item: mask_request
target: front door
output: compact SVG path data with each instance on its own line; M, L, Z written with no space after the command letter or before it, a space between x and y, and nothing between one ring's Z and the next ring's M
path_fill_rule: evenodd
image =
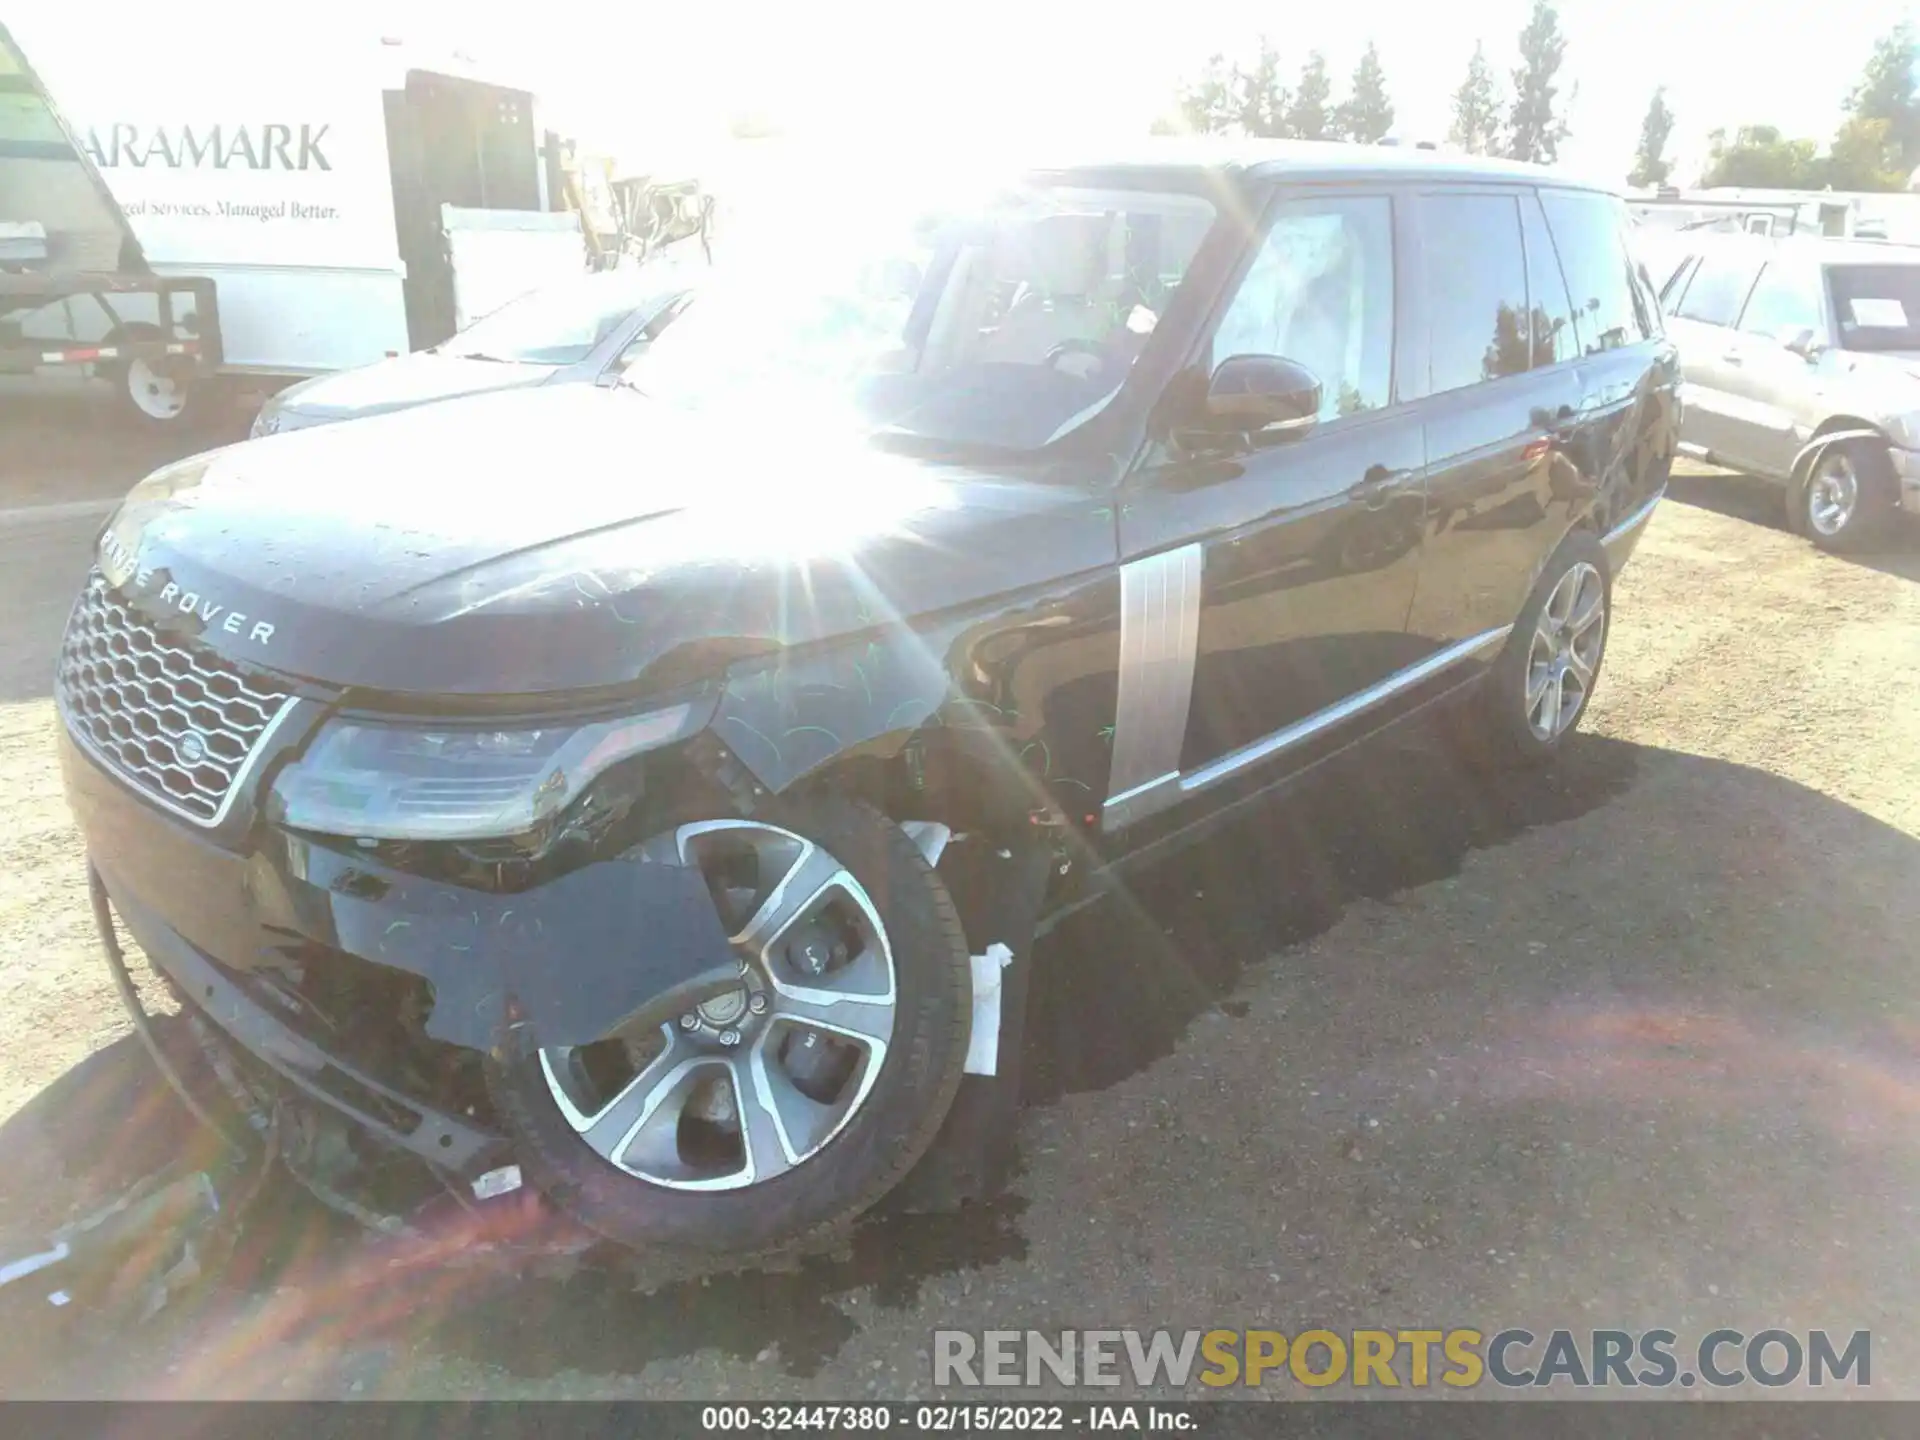
M1679 349L1682 373L1683 439L1687 445L1710 450L1715 457L1738 455L1750 449L1731 379L1740 366L1739 339L1734 327L1764 258L1743 242L1730 241L1710 249L1695 268L1669 317L1668 331Z
M1724 457L1729 464L1764 475L1786 477L1802 443L1796 430L1797 419L1810 407L1820 378L1814 363L1787 346L1787 341L1805 332L1824 342L1827 328L1820 292L1819 269L1776 258L1766 265L1747 300L1736 329L1726 348L1725 413L1738 422L1729 426Z
M1284 756L1355 697L1409 663L1405 621L1417 578L1424 463L1420 425L1395 405L1396 203L1386 194L1295 194L1271 207L1242 279L1231 290L1193 362L1207 374L1233 355L1279 355L1307 366L1322 382L1322 406L1316 427L1303 435L1169 440L1155 448L1121 497L1122 667L1106 825L1114 829L1233 774Z

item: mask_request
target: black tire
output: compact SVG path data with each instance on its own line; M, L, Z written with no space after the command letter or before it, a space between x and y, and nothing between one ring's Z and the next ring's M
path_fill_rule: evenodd
M201 378L183 369L183 378L171 382L178 387L179 407L170 413L157 413L169 409L160 401L150 369L143 363L123 360L103 365L100 374L114 386L116 407L123 421L140 429L178 431L191 427L200 418L207 388ZM153 342L164 338L160 328L141 322L133 322L114 330L105 343L110 345L137 342ZM143 383L149 392L144 405L140 393Z
M1472 733L1467 736L1469 756L1494 769L1539 765L1551 760L1578 728L1601 672L1611 621L1611 574L1604 548L1592 531L1578 530L1568 535L1549 559L1500 654L1483 681L1471 721ZM1598 577L1603 608L1598 621L1600 634L1592 655L1591 676L1570 719L1549 737L1535 731L1528 701L1529 668L1543 613L1566 577L1581 566L1588 566Z
M958 1092L971 1024L971 961L961 925L950 895L911 839L896 823L866 804L831 795L762 808L752 816L798 834L831 852L867 892L885 927L895 966L895 1026L884 1060L860 1108L818 1152L774 1179L728 1190L692 1192L649 1182L611 1164L574 1131L552 1096L537 1053L509 1056L489 1062L489 1092L528 1181L581 1225L628 1248L724 1257L732 1269L755 1258L825 1245L897 1185L932 1143ZM680 820L721 818L709 813Z
M1807 472L1789 491L1790 526L1820 549L1840 554L1861 552L1885 541L1898 508L1898 482L1890 453L1884 440L1857 439L1837 443L1817 453ZM1819 503L1824 475L1829 466L1844 466L1853 478L1855 496L1850 510L1836 527Z

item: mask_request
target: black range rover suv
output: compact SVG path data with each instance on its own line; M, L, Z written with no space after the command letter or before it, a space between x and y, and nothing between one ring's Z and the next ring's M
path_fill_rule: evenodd
M862 215L741 249L616 385L500 395L232 446L162 470L135 489L105 531L58 664L65 780L88 850L110 963L113 910L200 1025L237 1105L261 1126L297 1116L280 1148L307 1175L420 1164L484 1197L524 1188L614 1241L738 1259L827 1237L896 1188L1006 1131L1027 960L1043 915L1344 747L1441 700L1464 704L1476 750L1519 763L1551 757L1581 719L1603 661L1614 579L1663 492L1676 437L1676 364L1614 198L1532 168L1362 147L1290 146L1193 153L1172 145L1146 159L1036 172L986 194Z

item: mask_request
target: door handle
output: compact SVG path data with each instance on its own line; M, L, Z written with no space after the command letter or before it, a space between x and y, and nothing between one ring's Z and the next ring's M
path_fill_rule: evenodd
M1394 494L1412 478L1414 472L1410 469L1390 470L1377 465L1370 468L1359 482L1352 486L1347 493L1350 500L1370 510L1383 509L1391 500Z
M1738 351L1726 351L1721 357L1722 362L1733 366L1743 366L1745 358L1744 354Z

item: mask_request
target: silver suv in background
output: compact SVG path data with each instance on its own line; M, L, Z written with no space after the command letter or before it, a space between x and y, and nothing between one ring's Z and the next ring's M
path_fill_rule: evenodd
M1920 514L1920 248L1860 241L1703 234L1666 282L1661 298L1681 358L1684 409L1682 453L1784 484L1791 523L1817 545L1830 551L1857 548L1883 536L1900 510Z

